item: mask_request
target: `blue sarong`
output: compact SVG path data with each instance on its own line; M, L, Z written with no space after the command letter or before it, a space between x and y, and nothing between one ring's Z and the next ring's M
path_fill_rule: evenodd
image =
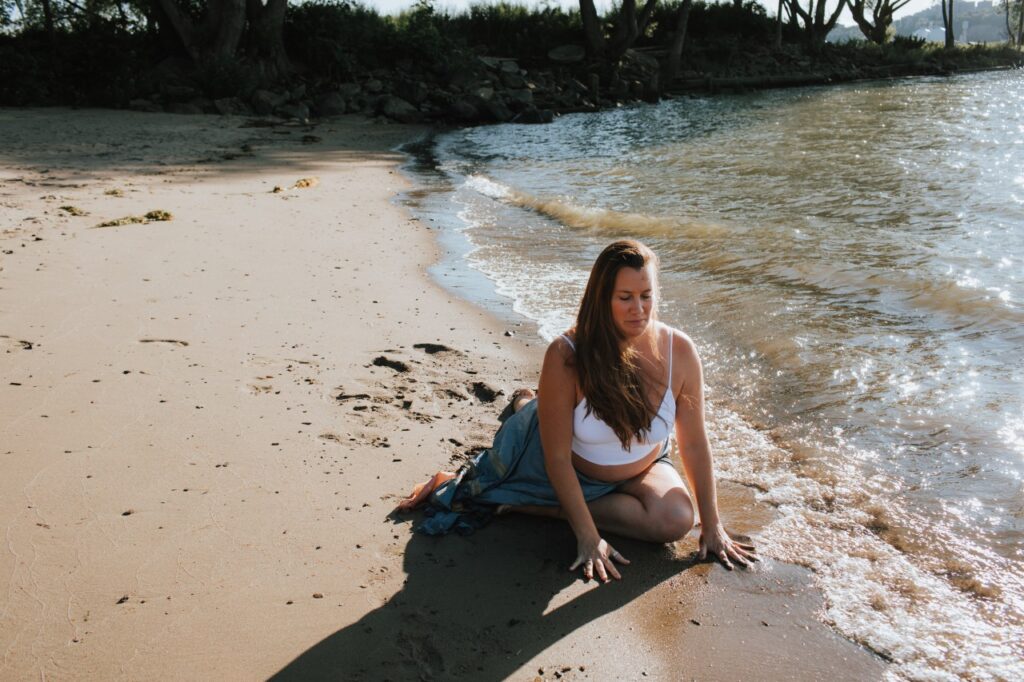
M424 519L416 530L429 535L442 535L453 531L468 535L489 521L498 505L523 505L558 506L559 502L547 475L541 442L536 400L532 400L507 419L497 432L491 447L481 452L471 461L460 468L455 477L441 485L430 495ZM591 501L612 492L625 483L599 481L576 471L585 501ZM668 461L668 442L660 458Z

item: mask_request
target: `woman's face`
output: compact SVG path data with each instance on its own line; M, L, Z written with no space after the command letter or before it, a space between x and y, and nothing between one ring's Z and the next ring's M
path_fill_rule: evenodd
M627 339L633 339L642 336L646 331L651 321L654 308L656 284L651 264L639 269L624 267L620 268L617 273L611 303L613 322L621 334Z

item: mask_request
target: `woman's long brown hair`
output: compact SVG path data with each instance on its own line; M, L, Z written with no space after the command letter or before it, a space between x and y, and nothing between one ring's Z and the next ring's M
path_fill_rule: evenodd
M613 242L601 252L594 264L580 305L575 327L575 365L581 390L587 401L587 411L606 423L620 440L624 449L630 447L634 438L640 438L650 427L658 408L650 404L635 349L621 345L624 338L614 323L611 308L617 274L623 266L640 270L650 264L657 276L657 257L648 247L633 239Z

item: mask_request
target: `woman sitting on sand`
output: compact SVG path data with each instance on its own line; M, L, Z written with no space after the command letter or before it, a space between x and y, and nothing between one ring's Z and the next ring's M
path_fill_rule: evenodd
M754 560L753 547L731 540L719 520L711 454L705 430L702 369L696 349L688 336L656 320L657 257L646 245L629 240L612 243L599 255L590 274L574 328L552 341L546 352L537 396L523 388L512 396L512 414L497 432L493 445L455 474L438 473L398 506L409 510L429 498L431 508L420 530L432 534L469 530L483 524L493 513L520 512L566 519L577 537L577 556L569 570L582 566L585 578L621 578L616 565L630 562L601 537L599 530L652 542L671 542L683 538L694 525L694 505L668 455L673 426L690 488L695 494L701 522L699 555L702 560L709 552L728 568Z

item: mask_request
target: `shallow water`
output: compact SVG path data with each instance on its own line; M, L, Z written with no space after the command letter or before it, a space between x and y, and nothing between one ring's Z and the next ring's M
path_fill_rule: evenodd
M692 335L703 355L709 399L709 422L720 476L753 486L780 512L759 540L767 554L812 567L828 601L826 616L842 632L895 660L894 672L915 679L1021 679L1024 672L1024 73L1019 71L690 99L569 117L547 126L495 126L447 133L421 154L414 173L424 190L409 196L410 206L441 229L443 241L459 259L438 265L437 279L494 309L508 308L536 321L545 340L569 327L590 263L607 242L627 235L645 240L661 256L661 318Z

